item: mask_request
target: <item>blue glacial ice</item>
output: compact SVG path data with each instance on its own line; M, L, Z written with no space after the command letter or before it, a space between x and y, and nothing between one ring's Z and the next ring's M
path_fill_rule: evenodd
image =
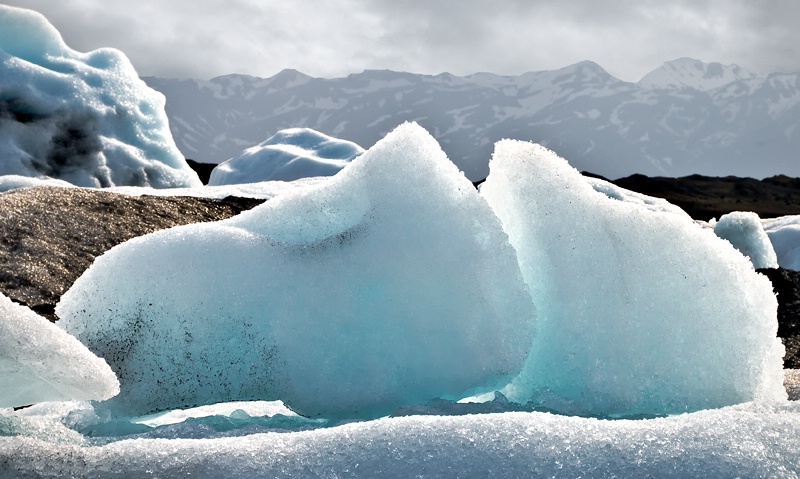
M281 400L298 413L314 417L373 417L438 397L458 398L475 388L493 390L507 383L521 368L531 344L535 310L520 273L516 255L496 216L470 183L446 157L434 139L417 124L403 124L325 183L285 193L230 220L175 228L128 241L101 256L62 298L57 310L61 326L109 363L121 381L121 393L101 405L120 416L235 400Z
M521 270L538 310L534 344L522 373L504 391L512 402L530 402L562 412L600 416L679 413L761 399L781 399L787 397L782 385L782 344L777 337L776 302L769 279L755 272L750 261L729 244L684 215L657 210L602 194L563 159L540 145L509 140L498 143L490 165L490 174L480 191L498 215L518 254Z
M361 147L352 142L331 137L308 128L293 128L280 131L260 144L244 150L239 156L229 159L215 167L210 176L209 186L268 181L291 181L306 177L331 176L338 172L364 151Z
M12 302L8 297L0 294L0 407L18 407L46 401L93 400L108 399L119 392L119 383L106 362L93 354L75 338L26 307Z
M0 4L0 158L0 174L61 179L80 186L99 187L122 185L165 187L200 186L200 180L187 164L176 146L169 130L164 96L146 86L123 53L108 48L82 53L69 49L58 32L41 14Z

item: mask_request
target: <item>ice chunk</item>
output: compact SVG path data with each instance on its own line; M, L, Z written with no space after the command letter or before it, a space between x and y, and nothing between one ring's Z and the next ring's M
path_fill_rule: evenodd
M722 215L719 220L714 223L714 231L717 236L727 240L738 250L750 259L755 268L778 268L778 263L776 253L768 236L763 227L759 217L756 213L738 211Z
M782 268L800 271L800 215L791 215L777 218L763 219L762 223L776 253L778 263Z
M355 143L334 138L308 128L293 128L280 131L268 139L256 146L247 149L239 155L220 164L212 170L208 185L221 185L275 180L290 181L305 177L332 176L342 169L353 159L363 153L363 149Z
M164 187L200 186L201 182L178 150L169 130L164 96L146 86L123 53L113 49L102 49L87 53L76 52L67 46L56 29L41 15L33 11L0 5L0 159L0 175L14 175L57 178L80 186L99 187L126 185Z
M728 405L756 399L786 398L782 383L782 345L777 337L776 302L769 279L755 272L751 263L730 245L685 216L659 212L632 203L614 200L594 190L576 170L550 150L536 144L509 140L498 143L490 165L490 175L480 190L501 220L519 256L522 271L539 312L534 345L523 372L504 393L514 402L532 401L560 411L596 415L618 415L675 413Z
M67 292L56 309L63 327L108 360L122 381L122 394L104 404L115 414L135 414L233 400L280 400L300 414L323 417L371 417L440 396L458 397L469 388L501 386L520 370L530 346L535 310L523 282L515 254L496 216L470 183L446 157L434 139L416 124L403 124L325 183L286 193L228 221L175 228L135 239L106 252Z
M0 407L14 407L49 401L107 399L119 392L119 384L114 374L104 360L97 357L76 339L26 307L13 303L8 297L0 294Z

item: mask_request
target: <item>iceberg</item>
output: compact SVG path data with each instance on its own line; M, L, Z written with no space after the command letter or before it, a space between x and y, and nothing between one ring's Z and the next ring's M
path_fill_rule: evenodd
M739 251L750 259L755 268L778 268L778 262L777 255L768 235L765 231L759 216L755 213L751 212L736 211L721 216L718 221L711 221L716 235L728 241Z
M497 144L481 194L494 209L517 252L522 272L539 312L533 346L523 371L503 392L514 402L533 403L561 412L598 416L619 416L680 413L756 400L785 399L782 370L783 346L777 337L776 302L769 279L755 272L752 264L729 244L687 217L612 198L595 190L575 169L552 151L533 143L505 140Z
M166 187L201 186L200 180L181 155L170 133L163 95L149 88L138 76L126 56L118 50L106 48L87 53L75 52L64 43L58 31L41 15L33 11L0 5L0 159L0 175L15 175L63 180L79 186L104 187L119 185Z
M776 218L763 219L762 223L775 251L779 265L783 268L798 271L800 271L800 215L790 215Z
M258 145L247 149L239 155L220 164L212 170L209 181L210 186L267 181L291 181L308 177L331 176L338 172L364 151L361 147L352 142L331 137L308 128L294 128L282 130Z
M75 338L26 307L13 303L8 297L0 294L0 407L18 407L47 401L92 400L108 399L119 392L119 384L116 377L106 362L93 354Z
M173 228L128 241L102 254L62 297L56 309L62 327L107 360L121 381L121 394L98 405L120 417L235 400L280 400L297 413L310 417L341 418L379 417L405 405L419 404L438 397L456 399L480 390L495 391L520 371L531 345L536 313L519 268L516 255L492 210L429 134L416 124L403 124L326 182L287 192L229 220Z

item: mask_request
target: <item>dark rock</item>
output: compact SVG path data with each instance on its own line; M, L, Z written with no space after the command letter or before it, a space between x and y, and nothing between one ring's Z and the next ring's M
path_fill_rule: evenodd
M730 176L726 177L711 177L695 175L680 178L652 177L637 174L611 181L615 185L637 192L652 196L663 198L685 210L692 218L705 221L733 211L753 211L763 218L800 214L800 179L783 176L777 176L760 180Z
M218 165L210 163L203 163L197 162L191 159L186 159L187 164L195 171L203 184L207 186L212 170Z
M54 308L61 296L90 265L96 257L116 245L137 236L178 225L224 219L260 204L263 200L233 197L220 200L194 197L128 196L92 189L48 187L15 189L0 195L0 291L14 301L27 306L52 321L56 320Z
M778 336L782 338L786 351L784 358L784 367L793 369L800 368L800 272L780 268L776 269L758 269L757 271L768 277L771 281L778 300Z

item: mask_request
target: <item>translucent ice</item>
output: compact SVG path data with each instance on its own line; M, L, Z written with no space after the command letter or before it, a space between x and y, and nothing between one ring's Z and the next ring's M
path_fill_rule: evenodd
M87 53L75 52L64 43L58 31L41 15L33 11L0 5L0 159L0 174L58 178L80 186L99 187L122 185L165 187L200 186L200 180L184 161L171 136L164 107L165 97L146 86L123 53L113 49L101 49Z
M370 417L441 396L458 397L468 389L500 387L519 371L530 346L535 311L523 281L515 254L496 216L470 183L446 157L432 137L416 124L403 124L325 183L285 193L232 219L216 223L181 227L134 239L107 252L65 293L57 309L63 327L108 361L120 378L122 393L104 404L116 414L139 414L180 407L243 399L280 400L300 414L325 417Z
M655 211L631 202L618 201L595 191L579 173L549 149L530 143L507 140L498 143L490 165L490 175L480 190L500 218L518 254L522 271L539 312L534 345L523 372L505 392L513 402L532 401L560 411L595 415L666 414L723 406L755 399L786 398L782 385L782 345L777 337L776 302L769 279L754 272L752 264L729 244L683 215Z
M309 128L293 128L280 131L268 139L256 146L247 149L238 156L230 159L216 166L210 176L209 185L220 185L274 180L289 181L309 177L334 175L365 150L355 143L330 137Z
M777 218L763 219L762 223L776 253L779 265L784 268L793 270L800 271L800 216L796 215L790 215Z
M0 407L14 407L49 401L96 399L106 399L119 392L119 384L114 374L104 360L97 357L76 339L26 307L14 303L4 295L0 295Z
M760 218L756 213L738 211L722 215L718 221L714 222L714 232L720 237L727 240L738 250L750 259L755 268L778 268L778 262L776 253L770 240L762 225Z

